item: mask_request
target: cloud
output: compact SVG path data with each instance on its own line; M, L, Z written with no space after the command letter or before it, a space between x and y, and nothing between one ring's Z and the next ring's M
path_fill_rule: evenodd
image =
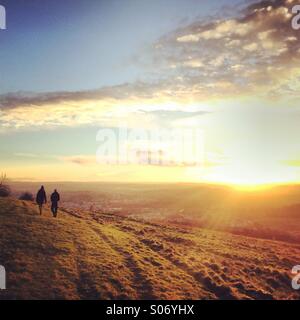
M29 158L38 158L39 156L35 154L29 153L16 153L14 154L16 157Z
M154 62L160 61L160 68L166 75L167 65L176 65L177 68L169 69L169 75L176 79L176 75L182 77L181 86L191 87L190 93L198 99L203 100L211 98L225 98L229 96L248 94L261 94L268 97L272 95L273 87L283 82L292 70L296 69L300 61L300 34L291 28L291 8L298 2L294 0L276 0L274 1L260 1L246 7L235 17L221 19L217 17L213 20L205 23L201 20L195 22L190 25L180 29L159 40L155 47L157 57ZM174 83L174 91L178 84Z
M188 60L184 62L183 61L183 65L188 67L195 68L200 68L204 66L202 61L198 59L191 59L189 60Z
M250 52L254 52L254 51L258 50L258 44L256 43L251 43L246 45L245 46L244 44L243 49Z
M59 158L59 160L61 160L67 162L74 163L72 164L85 165L96 164L96 156L88 155L77 155L73 156L68 156Z
M21 93L4 95L0 96L0 117L1 131L26 129L43 128L68 127L94 125L107 127L125 125L132 127L140 126L142 122L144 127L155 125L155 120L150 117L152 111L168 111L171 119L172 112L177 113L185 102L180 95L172 92L166 84L162 85L155 83L150 84L140 82L133 84L128 84L121 86L106 88L92 91L74 92L62 92L39 94L33 94ZM148 111L147 118L145 118L145 114L141 109Z
M250 4L233 17L227 18L217 17L209 21L200 19L161 38L155 43L145 59L150 59L151 63L147 62L150 69L141 81L87 91L42 93L38 94L22 92L0 95L0 119L1 131L26 129L96 125L101 126L116 126L122 121L128 121L130 126L139 125L151 126L156 124L148 116L147 120L140 110L154 111L161 110L173 112L180 110L191 111L202 111L193 109L196 104L203 105L216 100L233 99L247 95L253 95L271 99L286 97L296 99L300 94L300 68L300 33L291 28L291 7L298 2L294 0L265 0Z

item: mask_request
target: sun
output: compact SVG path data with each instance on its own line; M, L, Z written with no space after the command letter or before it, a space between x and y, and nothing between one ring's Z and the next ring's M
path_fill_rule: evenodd
M208 168L204 168L197 170L189 170L189 176L201 182L201 181L231 186L236 189L246 191L254 191L263 190L274 186L299 182L299 175L292 167L276 162L271 162L267 165L253 165L252 163L240 161L234 161L234 162Z

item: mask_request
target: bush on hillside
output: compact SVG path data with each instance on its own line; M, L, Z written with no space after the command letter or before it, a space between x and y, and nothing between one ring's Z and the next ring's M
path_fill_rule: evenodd
M32 193L28 192L25 192L21 194L19 198L19 200L30 201L34 201L34 197Z
M6 184L7 179L5 174L2 174L0 178L0 197L9 197L11 195L11 191L10 187Z

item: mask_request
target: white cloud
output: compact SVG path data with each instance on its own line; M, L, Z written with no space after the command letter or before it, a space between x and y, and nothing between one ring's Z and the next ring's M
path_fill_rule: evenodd
M245 46L244 44L243 49L250 52L254 52L254 51L258 50L258 44L256 43L251 43L246 45Z

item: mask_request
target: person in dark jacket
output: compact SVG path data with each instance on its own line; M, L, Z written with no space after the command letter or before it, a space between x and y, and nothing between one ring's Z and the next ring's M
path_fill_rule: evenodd
M51 196L51 201L52 205L51 206L51 210L53 214L53 217L57 217L58 207L58 203L60 200L60 196L56 189L55 189Z
M41 187L37 194L36 199L36 203L38 204L39 208L40 215L42 215L42 213L43 205L47 203L47 199L46 194L44 187L45 186L41 186Z

